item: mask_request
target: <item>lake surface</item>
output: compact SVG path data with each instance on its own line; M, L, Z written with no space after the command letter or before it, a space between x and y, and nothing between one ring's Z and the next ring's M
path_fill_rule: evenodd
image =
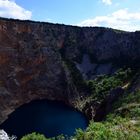
M87 122L88 124L86 117L81 113L61 102L56 101L40 100L38 101L33 101L30 103L24 105L15 110L9 117L0 127L1 128L3 129L9 134L15 135L19 138L24 135L33 132L38 132L43 134L48 137L53 137L62 134L66 135L71 136L75 133L75 128L80 128L85 129L87 126Z

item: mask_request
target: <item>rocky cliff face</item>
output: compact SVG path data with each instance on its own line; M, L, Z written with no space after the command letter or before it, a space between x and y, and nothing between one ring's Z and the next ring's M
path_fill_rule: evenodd
M81 91L77 90L77 86L73 82L71 76L71 72L64 61L71 61L81 73L84 79L94 79L97 75L104 74L108 74L112 73L117 69L125 65L127 66L139 68L140 66L140 32L134 32L132 33L103 28L82 28L78 27L55 24L37 22L27 21L23 21L4 19L0 19L0 123L4 121L7 117L13 110L21 105L31 101L35 99L43 99L60 100L64 101L70 105L75 107L78 100L84 96L85 96L89 93L85 90Z

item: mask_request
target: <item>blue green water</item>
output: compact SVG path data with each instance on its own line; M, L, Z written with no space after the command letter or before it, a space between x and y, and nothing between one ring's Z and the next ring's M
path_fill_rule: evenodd
M30 103L24 105L15 110L9 117L0 127L1 128L5 130L8 134L12 134L15 135L20 138L22 136L29 133L34 132L38 132L43 134L48 137L53 137L62 134L70 136L74 135L75 131L76 128L80 128L85 129L87 125L87 120L85 116L81 113L68 106L61 102L55 101L42 100L38 101L33 101Z

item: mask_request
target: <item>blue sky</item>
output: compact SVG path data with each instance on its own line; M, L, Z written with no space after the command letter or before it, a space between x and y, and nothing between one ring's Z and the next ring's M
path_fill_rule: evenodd
M0 0L0 16L3 17L7 17L21 19L28 19L47 22L60 23L73 25L84 26L102 26L131 31L140 30L140 0Z

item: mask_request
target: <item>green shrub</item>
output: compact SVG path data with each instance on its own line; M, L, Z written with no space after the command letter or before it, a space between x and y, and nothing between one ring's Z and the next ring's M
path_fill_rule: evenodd
M63 135L59 135L55 137L50 138L46 138L43 134L39 134L39 133L34 132L30 134L28 134L26 135L21 138L21 140L65 140L68 138L62 134Z
M37 133L34 132L32 133L22 137L21 140L50 140L52 139L47 139L44 135Z
M135 126L130 122L127 120L120 117L119 117L114 118L114 119L107 122L91 122L86 130L87 131L81 131L83 130L79 129L76 131L75 140L140 140L140 128Z
M115 73L115 74L111 76L107 75L98 76L96 79L87 81L88 88L89 88L94 99L98 98L96 99L98 100L102 100L108 95L111 90L117 88L115 87L123 86L124 83L130 79L132 71L131 72L131 68L130 70L129 68L125 70L121 69Z
M140 118L140 90L127 94L124 94L113 106L113 108L112 113L116 114L116 115L128 118L135 119L136 119Z

